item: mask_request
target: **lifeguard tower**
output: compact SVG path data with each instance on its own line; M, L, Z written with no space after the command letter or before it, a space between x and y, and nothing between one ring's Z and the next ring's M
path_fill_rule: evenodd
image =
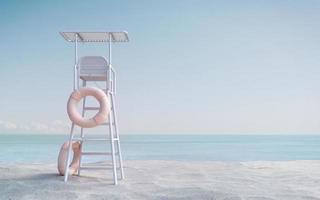
M79 176L82 170L97 169L109 169L105 166L96 166L86 167L82 165L82 156L111 156L113 176L113 181L116 186L118 179L124 179L123 167L119 136L115 103L116 85L116 72L112 65L112 43L121 42L129 42L128 33L124 31L118 32L59 32L66 41L74 43L74 50L73 85L74 91L79 89L81 84L82 87L86 87L88 82L99 82L106 86L103 90L109 99L111 105L111 109L108 115L108 120L104 123L100 124L107 127L106 130L108 137L98 138L93 138L85 137L85 128L80 126L80 137L78 138L74 137L74 132L76 124L72 123L69 140L69 144L70 144L74 141L80 141L80 159L78 171ZM78 43L107 43L108 47L108 53L107 58L102 56L85 56L78 58ZM110 152L84 152L82 148L86 141L106 141L105 144L110 143ZM66 165L66 169L64 177L64 181L67 182L69 174L69 168L71 157L71 146L73 145L69 145L67 160ZM83 98L82 105L82 116L84 118L86 111L99 110L99 107L91 107L86 105L86 97ZM119 173L121 177L117 177Z

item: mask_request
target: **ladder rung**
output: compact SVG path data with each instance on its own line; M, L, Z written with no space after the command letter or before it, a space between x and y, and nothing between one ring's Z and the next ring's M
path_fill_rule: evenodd
M108 123L103 123L100 125L109 125L111 123L106 122ZM116 125L114 123L111 124Z
M81 138L74 138L71 140L76 141L83 141L83 139Z
M81 139L80 137L80 140L85 141L110 141L110 139L100 138L83 138Z
M106 93L107 91L107 89L103 88L99 88ZM109 91L110 94L112 91Z
M100 138L84 138L83 141L110 141L110 139Z
M111 141L111 139L99 138L73 138L73 141ZM118 141L120 139L116 138L113 138L114 141Z
M84 107L84 110L99 110L101 108L99 107Z
M100 170L109 169L113 169L110 167L92 167L87 166L83 167L80 167L81 170Z
M83 152L80 154L85 155L111 155L111 153L107 152Z
M99 170L112 169L112 166L108 167L96 166L81 166L80 169L83 170L81 169L88 170ZM120 167L116 167L116 169L120 169Z
M84 107L84 110L98 110L101 108L99 107ZM111 110L113 110L113 107L111 107Z
M102 123L99 125L106 125L104 126L111 124L107 122L106 123ZM114 125L115 125L115 123L111 123Z

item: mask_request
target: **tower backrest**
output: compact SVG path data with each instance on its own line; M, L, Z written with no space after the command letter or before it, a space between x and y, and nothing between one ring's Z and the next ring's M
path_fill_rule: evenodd
M87 75L98 76L105 75L107 71L108 67L108 61L102 56L84 56L79 59L78 65L80 72L80 76Z

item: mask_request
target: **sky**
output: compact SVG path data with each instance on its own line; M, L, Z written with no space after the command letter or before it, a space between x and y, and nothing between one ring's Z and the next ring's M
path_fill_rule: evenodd
M0 39L0 84L1 88L0 109L0 134L16 133L67 134L70 124L66 110L66 103L72 90L73 46L59 35L59 31L128 31L130 43L114 44L113 64L118 74L118 84L117 103L120 134L320 134L320 11L320 1L307 0L303 1L286 0L218 1L211 0L175 1L170 0L158 1L78 1L74 0L40 1L12 1L0 1L1 24ZM107 47L103 44L96 45L79 45L79 55L107 55Z

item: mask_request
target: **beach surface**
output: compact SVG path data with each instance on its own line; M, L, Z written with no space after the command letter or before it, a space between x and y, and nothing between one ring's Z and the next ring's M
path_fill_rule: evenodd
M93 199L97 200L101 199L135 199L139 200L146 199L198 199L227 200L288 200L311 200L320 199L320 161L276 161L232 162L204 161L158 161L154 160L144 161L125 161L125 179L120 181L118 186L112 185L112 175L111 170L99 170L83 171L81 176L73 176L68 183L63 183L63 177L57 174L56 164L0 164L0 199L9 200L51 200Z

